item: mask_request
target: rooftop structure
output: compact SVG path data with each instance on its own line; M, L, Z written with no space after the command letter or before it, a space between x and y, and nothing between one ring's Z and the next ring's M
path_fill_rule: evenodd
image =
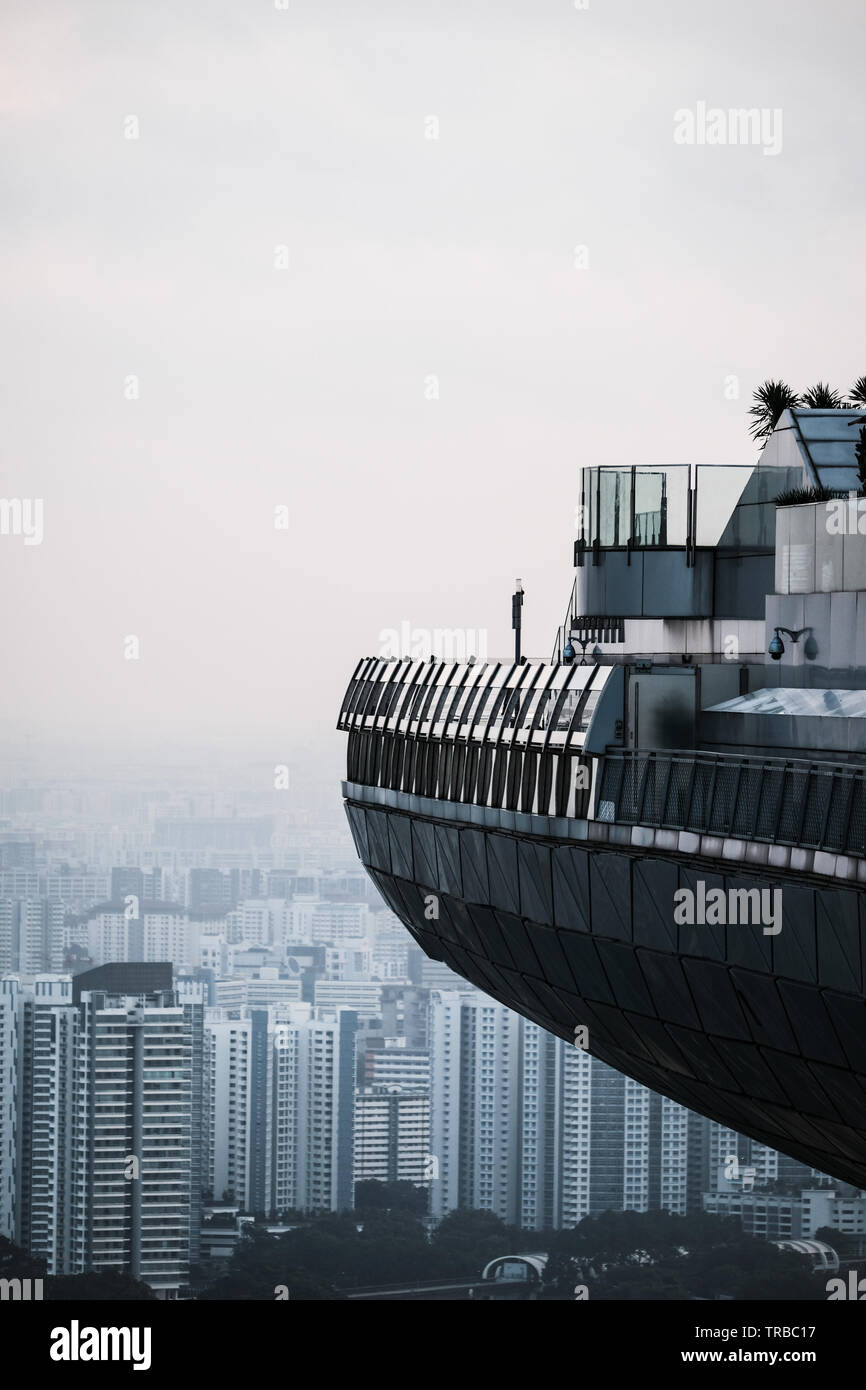
M349 736L345 802L358 853L385 899L427 954L530 1019L660 1093L834 1177L866 1187L866 953L866 832L864 704L866 697L866 520L857 497L789 503L818 485L844 494L857 487L857 411L785 411L755 466L692 464L582 470L575 552L576 577L550 661L370 659L359 661L343 701L338 724Z

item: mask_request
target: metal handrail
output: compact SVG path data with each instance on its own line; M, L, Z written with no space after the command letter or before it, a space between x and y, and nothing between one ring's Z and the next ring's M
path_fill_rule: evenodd
M600 663L553 667L547 662L424 662L407 657L396 661L370 657L359 663L343 698L337 729L351 733L368 730L391 736L398 733L415 739L509 747L518 745L551 748L574 741L590 688L601 690L611 668Z
M607 751L598 784L597 816L615 823L683 830L732 838L826 850L866 858L866 767L857 764L771 756L719 753L708 750L623 749Z

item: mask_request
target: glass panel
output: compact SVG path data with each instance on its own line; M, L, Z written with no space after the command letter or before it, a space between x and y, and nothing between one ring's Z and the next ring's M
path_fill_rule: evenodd
M655 468L643 467L635 469L634 498L634 544L640 547L682 546L686 544L688 529L689 471L688 465Z
M607 547L627 544L630 530L630 503L631 475L630 470L604 468L600 470L600 544Z
M781 466L764 466L757 464L752 470L745 488L739 501L744 504L765 502L776 498L781 492L809 485L809 480L803 465ZM711 466L708 465L700 465L698 469Z
M653 471L637 469L635 479L635 498L634 539L638 546L655 546L667 544L667 490L665 473L661 470Z
M615 531L616 499L618 495L618 483L619 475L618 471L610 469L601 469L600 474L600 520L599 541L602 546L612 546L616 543L615 538Z
M856 467L847 468L843 467L819 466L817 471L821 484L825 487L843 492L851 490L856 491L860 485L859 475Z
M733 512L745 489L753 470L751 465L738 466L716 465L699 465L696 470L696 531L695 542L697 546L716 546L720 539Z
M593 544L596 538L598 522L596 490L599 470L592 468L586 468L583 475L584 517L584 528L582 534L587 545Z

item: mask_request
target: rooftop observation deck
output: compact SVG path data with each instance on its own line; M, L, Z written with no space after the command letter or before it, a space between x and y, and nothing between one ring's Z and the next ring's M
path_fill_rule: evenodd
M753 507L772 502L783 491L802 486L823 486L843 493L860 486L855 451L859 426L866 417L856 409L812 410L798 408L784 412L755 465L697 464L588 465L581 470L581 492L577 520L576 564L587 550L623 548L627 550L668 548L735 547L742 544L773 543L771 530L768 537L757 515L741 515L734 530L729 529L737 507Z
M485 808L562 821L596 822L601 826L645 826L769 845L797 846L863 860L866 854L866 768L849 763L683 750L626 749L618 746L617 712L622 710L622 667L617 663L562 666L539 663L418 661L370 658L359 663L343 699L338 727L349 734L347 778L352 785L443 803L450 817L458 806Z

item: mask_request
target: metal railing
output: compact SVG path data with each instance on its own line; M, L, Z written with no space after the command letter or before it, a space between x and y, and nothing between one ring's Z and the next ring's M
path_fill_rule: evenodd
M610 672L610 668L597 663L557 667L543 662L466 661L366 658L359 663L343 698L337 728L349 732L365 729L385 734L401 733L412 737L492 743L497 746L530 745L544 749L571 745L584 727Z
M573 764L580 762L582 743L599 695L612 668L598 665L555 666L540 662L513 663L369 658L359 662L342 702L337 728L348 732L347 774L350 781L440 799L562 817L584 814L588 797L587 779L572 776Z
M578 579L574 579L563 622L557 630L550 659L550 664L561 664L563 651L566 643L575 635L580 639L586 639L582 656L590 642L601 645L622 644L625 638L625 622L621 616L577 614L578 601Z
M648 750L623 750L606 753L600 778L596 815L599 820L692 831L698 833L816 849L860 857L866 856L866 769L852 765L723 754Z

